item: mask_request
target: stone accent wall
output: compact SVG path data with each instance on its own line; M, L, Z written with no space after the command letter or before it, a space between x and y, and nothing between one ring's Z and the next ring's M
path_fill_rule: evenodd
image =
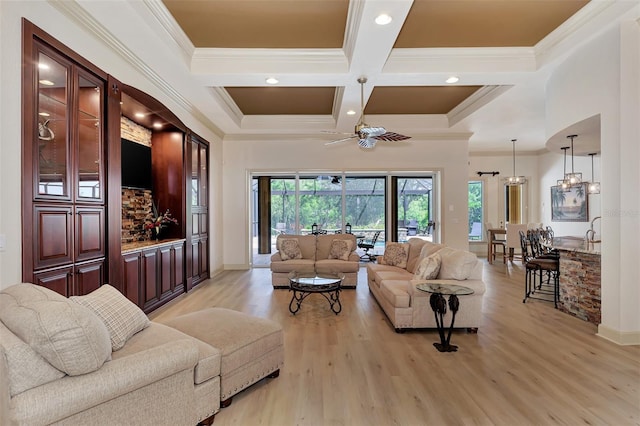
M557 307L562 311L594 324L600 324L601 320L601 256L597 254L591 254L561 250L560 263L560 302Z
M150 231L144 229L145 220L152 218L152 191L147 189L122 188L122 244L127 243L150 240L151 236Z
M151 147L152 144L151 139L152 132L151 130L139 125L136 123L121 115L121 137L128 140L139 143L143 145Z

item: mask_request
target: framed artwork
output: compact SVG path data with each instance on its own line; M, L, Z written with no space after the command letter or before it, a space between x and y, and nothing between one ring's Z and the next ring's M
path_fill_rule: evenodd
M588 198L587 183L582 183L565 190L558 186L551 186L551 220L563 222L588 222Z

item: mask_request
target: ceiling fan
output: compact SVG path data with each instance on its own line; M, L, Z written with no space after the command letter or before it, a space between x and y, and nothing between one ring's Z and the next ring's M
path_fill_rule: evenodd
M364 148L369 149L374 148L378 141L400 141L412 138L411 137L393 132L389 132L383 127L373 127L364 122L364 85L367 81L367 77L361 77L357 80L361 87L361 113L359 121L355 128L355 133L347 137L328 142L324 145L330 145L358 138L358 145Z

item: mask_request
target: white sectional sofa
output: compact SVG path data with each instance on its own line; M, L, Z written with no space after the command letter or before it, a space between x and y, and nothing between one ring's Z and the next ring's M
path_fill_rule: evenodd
M19 284L0 291L0 425L154 425L183 425L210 424L221 407L228 405L233 395L265 377L276 377L284 359L282 327L272 321L221 308L211 308L178 317L170 321L171 326L149 321L146 315L111 286L105 285L88 295L68 299L46 288L32 284Z
M388 265L384 256L378 256L376 263L368 263L367 268L367 278L370 291L381 307L397 332L407 329L424 328L436 328L435 316L430 304L430 294L417 289L416 284L430 282L444 284L454 284L469 287L475 291L472 295L459 296L460 306L455 319L455 328L465 328L475 333L482 323L482 305L486 287L483 281L483 263L472 253L436 244L417 238L410 238L404 247L407 251L406 266ZM442 260L437 278L429 280L416 279L415 273L422 259L437 252ZM451 314L448 310L444 319L447 327L451 319Z

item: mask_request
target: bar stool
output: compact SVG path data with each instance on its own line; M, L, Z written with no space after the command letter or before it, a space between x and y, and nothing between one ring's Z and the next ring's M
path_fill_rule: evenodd
M546 297L538 297L545 295L552 295L555 309L559 299L559 256L555 253L542 253L538 235L536 239L536 230L528 230L526 236L524 232L520 230L520 238L524 264L525 264L525 295L523 301L524 304L527 299L535 299L547 301L552 301ZM546 283L542 282L546 275Z

